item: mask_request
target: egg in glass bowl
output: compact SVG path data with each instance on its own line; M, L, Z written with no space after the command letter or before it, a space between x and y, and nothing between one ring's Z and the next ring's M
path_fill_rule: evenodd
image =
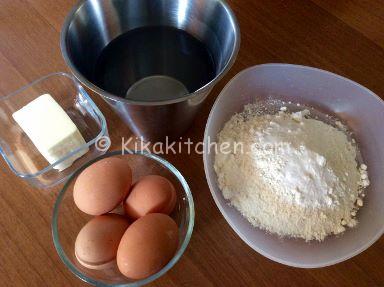
M181 173L170 163L156 155L141 151L114 151L106 154L86 164L72 176L68 180L59 194L54 205L52 224L52 232L54 245L60 258L69 270L82 280L96 286L141 286L149 283L163 275L173 267L183 254L190 240L194 223L194 205L192 195L188 185ZM171 183L174 188L176 199L173 210L169 215L158 213L151 213L137 219L127 215L125 209L127 195L123 196L120 203L107 213L100 214L96 212L92 215L80 210L74 199L74 192L77 179L88 168L109 159L118 159L122 163L121 168L126 164L131 168L133 189L136 183L146 177L155 175L165 179ZM160 270L146 277L130 278L123 275L120 271L116 260L102 264L96 268L77 258L76 245L77 237L87 229L92 231L92 226L112 226L119 238L123 235L122 240L127 236L132 236L132 229L143 230L148 224L157 225L157 230L151 230L152 234L158 234L161 226L171 226L175 223L177 247L173 255ZM162 250L156 250L152 257L156 257L156 253L161 254ZM163 248L168 245L159 245L158 240L154 243ZM99 176L107 176L108 172ZM147 236L151 238L151 233Z

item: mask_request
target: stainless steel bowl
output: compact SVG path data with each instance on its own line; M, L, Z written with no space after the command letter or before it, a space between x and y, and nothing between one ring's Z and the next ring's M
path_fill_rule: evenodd
M135 134L151 141L162 140L167 136L171 138L176 138L186 131L190 126L199 108L213 87L231 67L234 62L238 52L240 43L240 34L238 25L234 14L225 2L219 0L84 0L78 3L69 14L62 29L61 40L61 47L64 59L77 79L89 88L104 98L130 127ZM191 77L200 73L190 73L188 64L173 71L170 60L172 56L169 51L180 44L182 48L183 43L169 44L166 39L162 39L161 33L155 35L154 41L159 42L159 46L153 46L164 50L154 56L149 48L146 55L134 54L141 49L136 49L131 57L122 59L122 61L135 60L129 68L136 82L132 85L127 85L129 93L122 96L103 88L94 78L94 71L103 50L110 42L119 36L138 28L159 26L180 29L197 39L209 50L214 62L213 78L194 89L186 86L182 79L185 72L189 73ZM160 97L149 100L140 98L138 91L147 92L152 91L158 91ZM122 85L129 81L127 75L121 74L115 75L110 80ZM147 85L142 89L135 86L143 83ZM148 72L143 78L143 70Z

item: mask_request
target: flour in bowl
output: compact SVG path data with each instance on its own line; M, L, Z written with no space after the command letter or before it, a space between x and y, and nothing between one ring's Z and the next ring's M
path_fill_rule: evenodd
M221 147L228 143L229 149L219 149L216 155L214 167L218 177L218 182L224 197L253 225L269 232L284 236L322 241L328 235L342 233L347 228L357 225L356 212L363 204L363 190L369 183L366 165L357 166L357 147L342 130L317 119L309 118L309 111L305 110L290 114L284 106L279 113L272 115L262 115L252 112L253 106L245 106L244 112L233 116L226 124L218 136L218 146Z

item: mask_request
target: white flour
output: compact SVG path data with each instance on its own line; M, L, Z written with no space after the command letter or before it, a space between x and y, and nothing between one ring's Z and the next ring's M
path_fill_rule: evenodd
M215 159L215 167L219 184L225 198L246 217L251 224L281 236L297 237L307 240L323 240L327 235L342 233L347 226L352 227L357 224L356 211L363 203L359 195L363 187L368 186L369 182L365 164L359 169L356 159L357 149L348 139L345 133L321 121L304 117L309 114L307 110L291 114L286 112L286 108L274 115L261 115L253 114L249 105L243 113L234 115L219 134L219 146L226 142L232 143L228 150L218 152Z

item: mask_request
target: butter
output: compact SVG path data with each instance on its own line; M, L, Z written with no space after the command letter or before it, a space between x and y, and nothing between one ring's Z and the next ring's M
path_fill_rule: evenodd
M50 164L52 164L73 150L85 144L85 141L78 129L71 119L58 103L49 94L45 94L35 99L11 115L17 123L30 139L38 150ZM84 148L72 157L55 166L55 169L61 171L71 166L74 161L86 153L90 149Z

